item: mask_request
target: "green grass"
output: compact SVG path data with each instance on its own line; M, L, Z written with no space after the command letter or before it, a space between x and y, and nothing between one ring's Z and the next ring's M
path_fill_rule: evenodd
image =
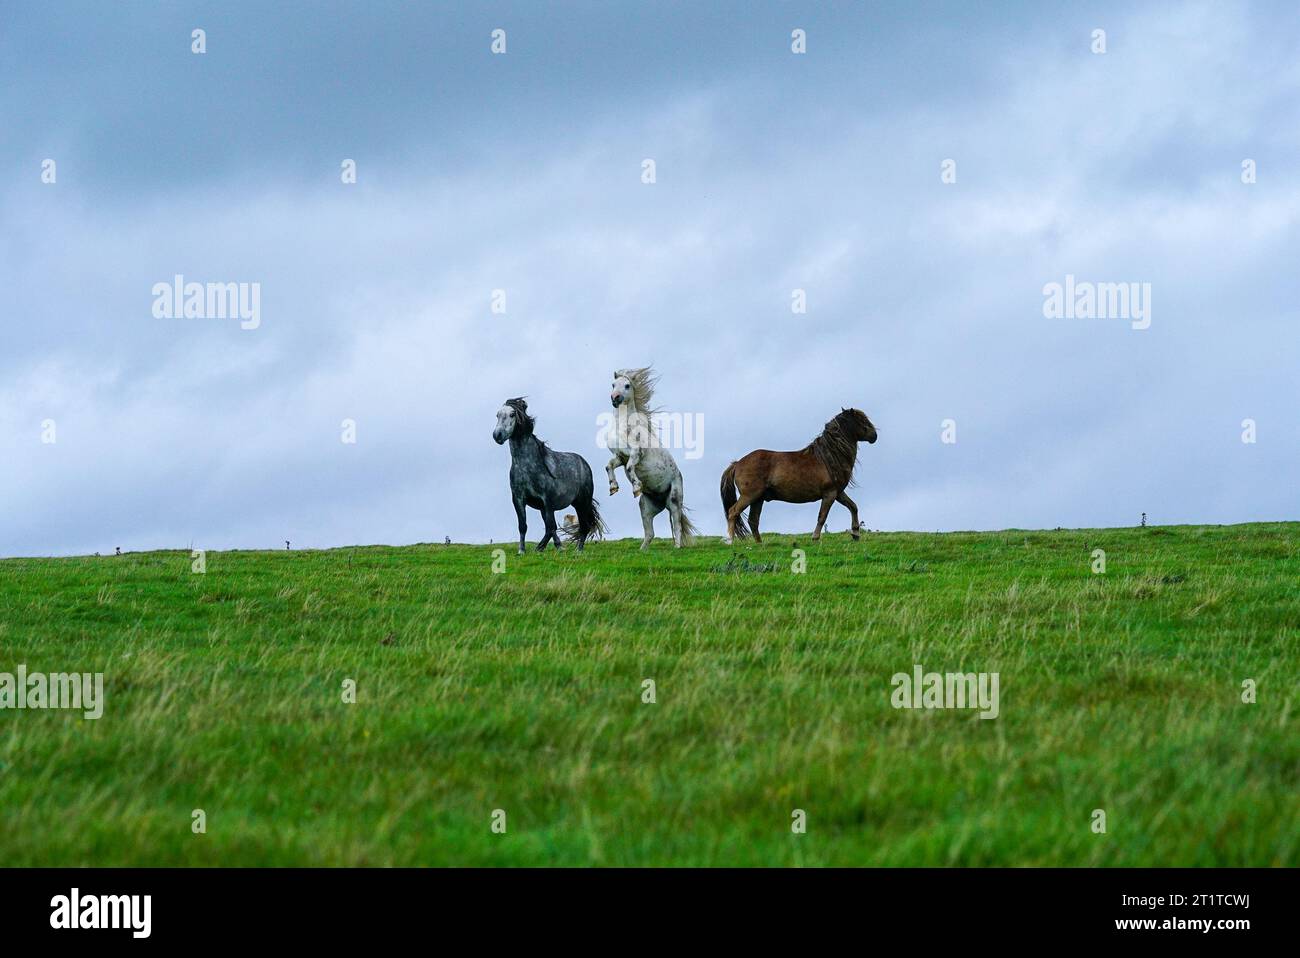
M0 670L105 672L106 713L96 722L67 711L0 711L0 860L5 865L1296 865L1300 840L1300 523L1239 526L944 534L870 534L862 540L778 536L732 548L712 539L675 553L660 539L647 555L625 540L547 556L508 554L504 574L492 574L492 546L359 547L325 551L208 553L206 575L192 574L186 552L0 561ZM982 721L972 712L893 710L890 677L917 664L929 671L1000 672L1001 717ZM807 550L807 573L790 572L794 543ZM1107 574L1090 573L1092 549L1106 549ZM793 809L807 812L807 834L791 834ZM1258 683L1257 704L1240 701L1244 679ZM193 809L206 811L207 834L191 833ZM341 701L344 679L357 680L357 704ZM642 680L655 680L657 703L642 703ZM507 812L506 834L489 829L496 808ZM1107 812L1106 834L1089 829L1096 808Z

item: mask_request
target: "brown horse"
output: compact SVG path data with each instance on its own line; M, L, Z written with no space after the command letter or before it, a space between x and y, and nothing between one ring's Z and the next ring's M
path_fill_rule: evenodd
M775 500L796 503L820 501L821 506L812 540L819 540L830 506L837 501L849 508L852 518L851 538L858 540L860 527L857 506L843 491L851 482L859 441L875 443L878 432L867 416L858 409L843 410L825 425L822 433L802 450L789 452L756 450L729 465L722 475L720 491L730 539L742 538L750 534L742 513L747 507L755 543L761 543L759 521L763 502Z

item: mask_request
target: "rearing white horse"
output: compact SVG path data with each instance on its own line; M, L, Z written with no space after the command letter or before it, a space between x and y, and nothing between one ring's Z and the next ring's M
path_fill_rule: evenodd
M650 407L657 378L650 367L616 370L610 394L615 414L606 435L606 445L612 454L606 468L611 496L619 491L615 470L621 465L632 484L632 495L639 499L644 532L642 550L647 549L654 536L653 519L662 511L668 509L674 544L677 548L691 544L696 530L684 512L682 476L670 452L661 445L655 432L652 418L655 413Z

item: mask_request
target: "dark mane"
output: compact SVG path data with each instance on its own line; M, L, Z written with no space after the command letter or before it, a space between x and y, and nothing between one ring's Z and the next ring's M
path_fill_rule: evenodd
M842 487L854 485L853 474L857 452L857 441L848 435L844 422L852 417L852 410L847 410L840 413L826 424L822 433L812 441L804 451L812 451L817 458L827 470L833 482Z
M531 439L535 443L543 466L549 474L551 471L547 457L551 452L549 446L535 434L536 419L527 412L527 405L524 396L505 400L505 404L515 410L521 440Z

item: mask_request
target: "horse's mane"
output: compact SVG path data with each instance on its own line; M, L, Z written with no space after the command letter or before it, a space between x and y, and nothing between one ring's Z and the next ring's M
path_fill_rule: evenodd
M622 376L628 379L632 385L639 411L651 418L660 411L652 406L654 391L658 381L658 376L650 365L646 367L620 369L616 371L616 376Z
M547 454L551 452L549 446L534 434L536 419L527 412L527 405L524 396L505 400L505 405L511 407L516 413L519 425L522 429L521 439L531 439L535 443L543 466L548 474L552 474L547 459Z
M833 482L841 486L854 485L853 470L856 462L857 450L857 441L846 434L842 420L852 416L852 410L845 410L826 423L822 433L807 446L804 451L812 451L828 472Z

